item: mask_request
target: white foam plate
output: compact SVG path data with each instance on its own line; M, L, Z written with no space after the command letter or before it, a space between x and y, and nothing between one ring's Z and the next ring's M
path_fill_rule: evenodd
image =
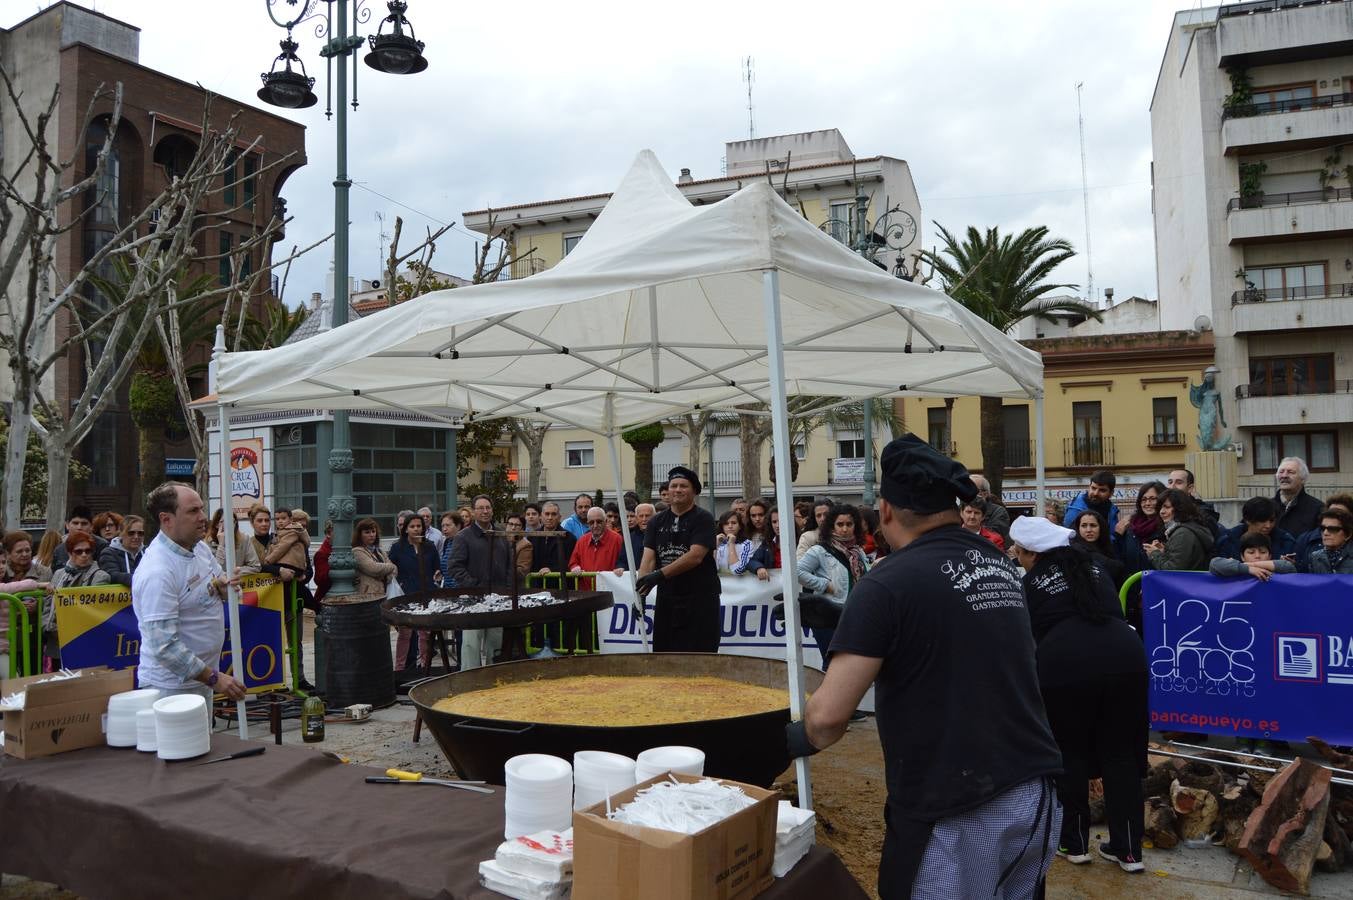
M549 783L572 777L572 767L565 759L545 754L523 754L509 759L505 764L505 773L508 778L524 782Z

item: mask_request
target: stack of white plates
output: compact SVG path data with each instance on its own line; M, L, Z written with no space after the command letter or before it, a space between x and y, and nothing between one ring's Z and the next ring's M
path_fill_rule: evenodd
M157 752L156 714L152 706L138 711L135 718L136 724L136 750L146 752Z
M570 826L572 817L573 769L566 760L553 756L541 754L525 754L513 757L505 762L505 838L509 839L547 829L562 831Z
M578 751L573 756L574 779L574 810L583 809L603 801L608 797L633 786L636 782L635 774L636 760L620 755L602 751Z
M207 716L205 698L197 694L182 694L169 696L155 702L153 709L155 713L157 754L159 758L167 760L181 760L203 755L210 751L210 721Z
M697 776L702 775L705 761L705 753L697 748L681 746L664 746L649 749L640 753L636 760L635 775L636 783L640 783L668 772Z
M149 709L158 699L160 695L158 690L149 688L122 692L109 697L105 730L107 745L114 747L134 747L137 742L137 726L136 715L142 709Z

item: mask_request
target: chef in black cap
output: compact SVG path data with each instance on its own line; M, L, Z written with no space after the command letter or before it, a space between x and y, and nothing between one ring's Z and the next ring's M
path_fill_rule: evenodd
M882 898L1039 897L1056 844L1061 812L1050 778L1061 771L1061 757L1044 713L1035 666L1035 649L1019 571L991 543L961 527L957 502L977 492L966 469L910 433L891 442L881 455L880 527L892 550L855 586L831 644L831 665L822 686L811 697L802 720L787 727L791 757L811 755L839 740L859 702L872 684L888 789L885 813L886 833L879 873L879 891Z
M668 472L668 508L656 514L650 521L645 532L644 552L636 584L641 598L657 588L652 648L656 652L718 652L721 631L720 584L713 550L716 540L716 523L711 513L697 506L694 499L701 493L701 482L694 470L679 465Z

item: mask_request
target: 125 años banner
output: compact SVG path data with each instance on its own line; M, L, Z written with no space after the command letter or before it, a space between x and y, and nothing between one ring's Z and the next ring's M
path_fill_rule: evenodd
M1151 724L1154 729L1298 740L1314 735L1336 744L1353 744L1353 633L1353 576L1285 575L1263 582L1251 577L1223 579L1200 573L1148 572L1143 579L1144 632L1151 676Z
M56 618L63 665L72 668L99 666L123 668L139 664L140 635L128 588L112 585L98 587L61 589L56 592ZM273 689L284 685L283 628L284 592L282 583L270 575L247 575L242 577L240 614L242 649L246 657L245 684L251 692ZM229 617L223 606L227 629L220 668L234 675L230 650Z

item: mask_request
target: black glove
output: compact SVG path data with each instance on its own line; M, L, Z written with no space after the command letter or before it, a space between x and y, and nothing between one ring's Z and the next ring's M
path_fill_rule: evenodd
M640 597L645 597L655 587L661 582L665 580L665 576L660 568L654 569L654 571L640 577L636 580L636 589Z
M794 759L811 756L819 752L819 748L813 745L808 738L806 730L806 723L802 720L790 722L786 727L786 735L789 758Z

